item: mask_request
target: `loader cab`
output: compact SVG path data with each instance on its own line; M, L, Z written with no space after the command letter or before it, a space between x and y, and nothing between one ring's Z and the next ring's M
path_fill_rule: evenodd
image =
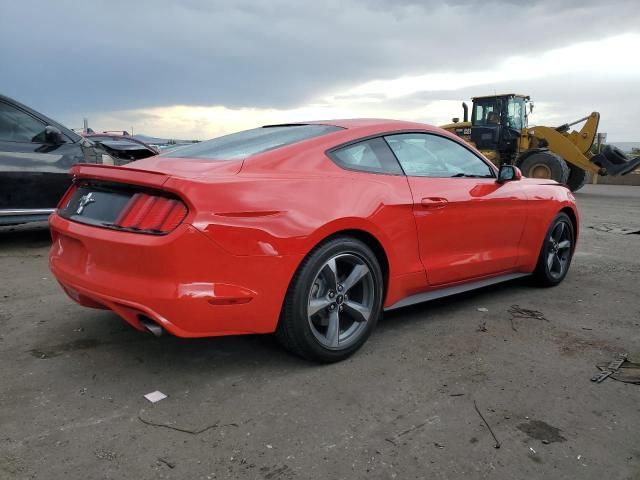
M480 150L494 150L506 153L515 152L518 148L519 139L522 129L527 127L527 115L526 108L530 97L514 94L480 97L474 97L473 101L471 139Z

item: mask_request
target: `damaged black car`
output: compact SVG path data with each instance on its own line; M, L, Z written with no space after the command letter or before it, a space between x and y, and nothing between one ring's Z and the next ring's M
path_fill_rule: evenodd
M133 139L85 138L44 115L8 97L0 95L0 226L46 220L71 183L70 168L77 163L120 165L158 154L155 149Z

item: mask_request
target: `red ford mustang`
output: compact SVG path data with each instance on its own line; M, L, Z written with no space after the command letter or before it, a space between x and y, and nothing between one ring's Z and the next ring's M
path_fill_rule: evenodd
M53 241L49 266L67 294L83 306L111 309L137 329L190 337L274 332L286 348L307 358L327 362L343 359L361 347L384 311L532 274L544 285L557 285L567 274L577 238L579 216L570 190L550 180L523 179L517 168L505 165L499 171L473 148L443 130L423 124L381 120L348 120L267 126L217 138L118 167L79 165L73 169L74 183L50 218Z

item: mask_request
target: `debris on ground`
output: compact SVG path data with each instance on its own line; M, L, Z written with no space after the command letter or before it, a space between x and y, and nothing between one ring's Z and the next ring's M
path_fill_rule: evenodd
M484 307L479 307L481 308L477 308L477 311L482 312L486 312L490 311L488 309Z
M609 378L626 383L636 384L640 384L640 363L635 363L628 360L627 354L619 354L614 360L608 363L600 363L595 366L600 370L598 373L594 374L591 380L599 384L607 378Z
M545 317L543 313L539 311L523 308L516 304L517 305L511 305L509 309L509 313L515 318L531 318L540 320L549 321Z
M491 427L487 421L478 408L477 405L476 401L474 399L473 403L476 411L487 427L491 434L495 442L494 448L499 449L501 445Z
M637 228L610 223L605 223L597 225L591 225L588 227L597 231L608 233L621 234L625 235L632 234L640 234L640 229Z
M158 457L158 461L164 464L170 468L171 469L175 468L175 463L168 460L164 458L160 457Z
M478 326L477 332L486 332L488 331L486 326L486 322L481 322Z
M116 460L118 456L117 453L107 450L100 449L95 451L94 452L95 457L101 460L106 460L111 461Z
M549 321L542 312L535 310L523 308L518 305L511 305L508 311L510 313L511 317L510 316L511 327L514 331L518 331L515 326L514 320L519 318L524 319L533 319L540 320Z
M390 437L385 438L386 441L396 446L399 438L410 433L423 428L428 425L435 424L440 422L440 417L436 415L431 417L424 422L410 427Z
M154 422L146 419L139 415L138 414L138 419L143 423L150 426L164 428L173 430L194 435L197 435L214 428L224 427L231 426L236 427L240 426L236 423L220 424L217 422L199 429L190 429L184 428L169 424L159 423Z
M159 391L154 391L143 396L152 403L156 403L168 397L166 395Z

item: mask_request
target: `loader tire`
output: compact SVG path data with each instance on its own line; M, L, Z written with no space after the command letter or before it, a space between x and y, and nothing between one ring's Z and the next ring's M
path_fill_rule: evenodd
M584 186L587 180L587 176L588 176L586 171L574 165L569 165L569 175L566 183L572 192L576 192Z
M559 156L553 153L546 151L534 153L517 161L517 166L521 169L523 176L531 178L545 178L552 179L562 184L566 184L569 176L569 168L566 162Z

